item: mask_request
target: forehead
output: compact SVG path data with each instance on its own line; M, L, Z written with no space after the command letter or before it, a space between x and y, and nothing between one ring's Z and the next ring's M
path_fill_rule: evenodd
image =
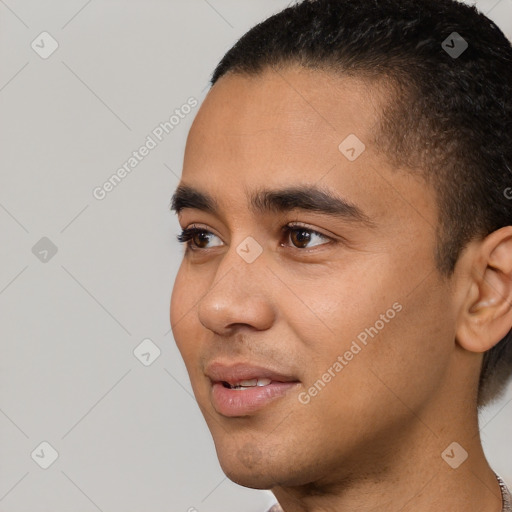
M226 209L246 206L247 192L262 187L280 189L294 185L319 185L332 190L358 204L371 217L390 215L390 204L394 212L415 200L429 209L430 192L408 172L390 168L384 155L378 153L371 142L379 119L379 106L385 98L385 91L377 85L371 86L360 79L336 76L328 72L298 68L287 68L279 70L268 70L255 76L233 74L222 77L213 87L202 105L189 134L185 154L182 182L206 190ZM346 140L350 141L358 153L365 148L354 161L344 153Z
M202 147L209 152L216 146L215 156L231 162L234 157L254 161L271 156L270 162L301 161L305 155L309 156L308 161L330 160L339 156L338 144L350 133L356 133L360 139L367 140L378 115L376 104L376 88L372 89L359 80L351 78L340 78L323 71L291 67L283 70L267 70L257 76L228 75L221 78L212 89L203 104L195 120L189 136L189 145L194 145L194 152L200 151Z

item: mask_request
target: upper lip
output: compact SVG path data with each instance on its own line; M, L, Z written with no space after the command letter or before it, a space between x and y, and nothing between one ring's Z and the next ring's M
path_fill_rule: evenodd
M219 362L212 362L207 366L205 374L209 377L212 382L226 382L232 385L245 380L260 379L266 378L278 382L297 382L297 379L294 377L269 368L245 363L235 363L227 364Z

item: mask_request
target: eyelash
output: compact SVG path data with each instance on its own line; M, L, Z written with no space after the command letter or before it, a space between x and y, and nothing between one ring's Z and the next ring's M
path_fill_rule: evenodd
M177 235L178 242L186 244L187 249L194 251L204 251L209 249L200 248L196 247L191 243L194 236L199 233L211 234L217 236L207 229L196 227L183 229L181 233ZM323 238L333 242L333 239L317 231L298 224L288 224L283 226L281 230L283 234L288 236L292 231L305 231L311 234L318 235ZM294 247L294 249L304 252L309 251L306 249ZM313 248L308 250L314 250L315 245ZM321 246L326 244L318 244Z

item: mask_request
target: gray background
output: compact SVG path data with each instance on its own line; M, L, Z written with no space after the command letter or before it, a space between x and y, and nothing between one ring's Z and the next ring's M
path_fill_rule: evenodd
M211 71L224 52L252 25L289 4L283 0L107 0L0 0L0 139L1 143L0 204L0 342L0 512L188 511L193 506L198 512L258 512L274 502L269 492L247 490L230 482L223 474L216 459L213 443L191 392L189 381L169 328L170 291L181 257L181 248L174 238L180 227L167 206L179 179L186 135L198 107L194 109L101 201L92 194L146 141L146 137L191 96L202 102ZM495 470L512 484L512 444L509 439L512 421L512 390L482 415L482 434L486 452ZM479 1L477 5L512 37L512 0ZM51 50L51 41L41 32L48 31L59 45L55 53L44 59L30 46L34 40L40 52ZM46 440L59 454L48 470L39 466L51 462L51 450L42 443ZM143 347L140 362L133 350L145 339L153 340Z

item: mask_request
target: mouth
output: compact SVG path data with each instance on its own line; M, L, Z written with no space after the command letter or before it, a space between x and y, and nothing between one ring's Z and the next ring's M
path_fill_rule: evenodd
M287 373L261 366L244 363L234 363L228 364L216 361L209 364L206 369L205 374L213 382L225 383L230 387L236 386L249 387L269 385L272 381L279 382L295 382L299 381L291 373Z
M210 399L214 408L220 415L228 417L236 417L252 415L274 402L285 397L291 389L299 385L300 381L293 376L272 369L244 364L237 364L227 365L219 363L213 363L207 367L206 375L210 378L211 385Z
M273 381L267 378L255 378L253 379L243 380L239 382L234 383L230 383L226 381L222 381L221 383L226 389L244 390L256 387L262 387L270 385Z

